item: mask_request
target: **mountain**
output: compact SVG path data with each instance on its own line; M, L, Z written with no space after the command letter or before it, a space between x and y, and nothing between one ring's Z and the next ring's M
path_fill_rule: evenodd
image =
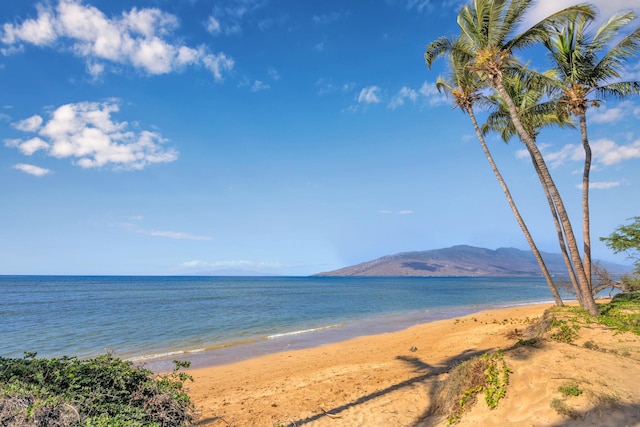
M316 276L466 276L541 276L540 269L531 251L525 251L514 248L501 248L494 250L463 245L459 245L448 248L422 251L407 252L386 256L370 261L328 272L316 274ZM551 274L566 275L566 267L561 254L541 253ZM599 264L613 274L629 272L632 267L606 262L599 262Z

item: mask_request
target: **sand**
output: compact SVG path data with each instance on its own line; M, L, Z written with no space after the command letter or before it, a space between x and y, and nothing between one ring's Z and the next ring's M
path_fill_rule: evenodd
M350 426L426 426L447 425L447 419L429 414L434 394L453 366L476 355L492 350L509 348L521 338L524 330L541 317L549 305L533 305L485 311L459 318L423 324L398 332L361 337L338 343L268 355L232 364L189 370L195 381L188 385L190 394L200 413L199 426ZM614 333L599 325L590 325L580 329L580 339L571 344L545 339L538 347L524 346L505 352L506 363L511 369L507 394L496 409L489 410L482 397L461 416L460 426L640 426L640 337L630 333ZM557 390L572 380L583 392L578 396L566 396ZM551 407L553 403L562 413Z

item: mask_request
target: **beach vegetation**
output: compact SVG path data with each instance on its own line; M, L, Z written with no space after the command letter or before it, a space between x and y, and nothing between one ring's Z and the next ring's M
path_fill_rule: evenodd
M635 270L632 274L624 275L619 279L623 292L627 292L640 291L640 216L632 218L632 224L622 225L615 229L609 236L600 238L605 244L617 254L624 253L634 262Z
M640 83L635 81L623 82L617 81L627 61L635 55L640 47L640 29L633 30L625 36L623 32L636 17L633 11L613 16L594 32L588 31L596 18L595 10L587 4L568 7L545 18L519 33L523 19L533 0L475 0L461 8L457 21L461 31L458 37L440 37L427 46L425 59L429 68L438 57L446 56L454 85L448 85L456 106L469 113L474 105L484 106L478 101L492 99L495 109L487 128L501 133L505 138L517 135L526 148L549 205L569 278L581 306L593 317L600 314L592 292L592 275L589 198L589 179L592 157L587 132L586 109L599 107L601 100L609 98L618 99L640 94ZM579 121L580 138L585 154L582 185L582 253L562 197L536 141L537 133L544 127L570 124L573 117ZM535 72L517 57L516 53L536 45L548 49L551 67L547 72ZM562 305L561 300L554 294L556 305ZM490 160L494 174L498 167ZM478 130L477 121L472 117L474 128ZM521 226L529 242L527 230ZM484 149L484 140L479 137Z
M550 406L559 414L567 417L572 419L576 419L580 417L579 412L567 405L564 400L557 398L553 398Z
M493 409L497 407L500 400L505 397L511 369L506 364L503 351L496 351L475 357L460 364L453 368L448 377L440 386L431 409L432 414L445 416L449 424L454 424L459 421L463 413L476 403L478 394L483 394L485 402L489 408Z
M572 381L570 381L560 386L557 390L566 396L577 396L581 395L583 391L582 390L576 382Z
M194 407L185 389L185 383L192 378L180 369L188 367L188 362L175 362L175 369L170 374L156 375L149 370L136 366L130 361L125 361L108 354L90 359L67 357L47 359L37 358L35 353L26 353L24 358L0 358L0 425L9 427L36 426L53 426L68 427L83 426L128 427L175 427L191 425L194 419Z
M579 336L578 331L580 330L580 326L578 324L562 319L553 319L551 325L551 329L549 337L554 340L570 344L574 342Z

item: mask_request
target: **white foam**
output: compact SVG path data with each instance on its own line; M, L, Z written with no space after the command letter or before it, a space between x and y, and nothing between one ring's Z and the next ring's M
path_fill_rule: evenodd
M267 336L267 339L273 339L304 334L328 329L343 326L343 324L335 324L332 325L321 327L307 329L275 334Z

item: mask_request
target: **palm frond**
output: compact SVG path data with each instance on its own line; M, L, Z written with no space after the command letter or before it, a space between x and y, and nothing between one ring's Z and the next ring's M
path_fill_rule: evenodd
M595 17L595 12L592 6L585 4L568 7L549 16L543 19L526 30L512 38L505 46L509 49L519 49L542 42L547 38L549 33L552 33L556 29L563 26L567 19L572 19L579 15L583 15L591 18Z
M430 68L435 60L448 52L450 52L454 42L452 38L446 36L442 36L437 39L429 44L426 49L424 56L426 62L428 67Z
M618 82L598 87L593 90L598 96L599 99L623 99L629 96L634 95L640 95L640 82L636 81L628 81L624 82Z

